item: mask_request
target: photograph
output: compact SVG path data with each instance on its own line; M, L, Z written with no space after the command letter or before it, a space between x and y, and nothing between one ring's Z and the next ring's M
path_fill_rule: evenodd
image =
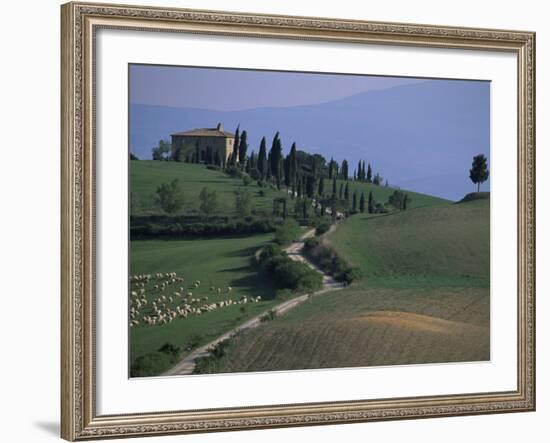
M128 308L126 322L128 326L128 370L129 378L406 365L425 365L491 361L491 259L490 255L491 211L491 80L406 77L336 72L311 72L129 63L128 68Z

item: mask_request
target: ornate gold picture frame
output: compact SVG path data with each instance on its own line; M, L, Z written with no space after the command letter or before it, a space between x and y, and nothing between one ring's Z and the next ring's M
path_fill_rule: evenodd
M356 21L352 20L260 15L256 14L83 3L76 2L62 5L61 71L62 75L62 178L62 222L61 383L62 437L70 441L90 439L282 427L527 411L535 410L535 34L531 32ZM146 32L158 32L294 40L433 48L466 49L513 53L517 58L517 152L518 164L517 261L517 389L503 392L486 392L431 396L337 401L174 411L169 410L140 413L127 412L117 415L98 415L96 408L96 247L96 200L95 127L97 78L95 69L96 33L100 29Z

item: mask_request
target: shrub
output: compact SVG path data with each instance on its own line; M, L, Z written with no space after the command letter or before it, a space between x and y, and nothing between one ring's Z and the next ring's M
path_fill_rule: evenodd
M330 229L331 223L327 220L320 220L318 224L317 225L315 233L318 237L319 236L325 233Z
M260 317L260 321L263 322L274 320L276 316L276 311L272 309L273 310L271 310L264 314Z
M252 180L249 175L244 175L242 178L243 184L244 186L248 186L251 182Z
M158 375L168 368L171 363L171 357L165 353L157 352L152 352L139 357L132 363L130 370L130 375L133 377L142 377Z
M286 289L294 291L313 291L320 288L322 284L322 275L303 263L292 260L284 253L278 245L271 244L264 247L260 255L260 262L264 270L271 275L275 283L279 289Z
M261 253L260 254L260 261L264 261L272 259L274 257L282 254L282 250L278 244L270 243L263 248Z
M245 217L249 215L251 210L251 204L252 202L250 193L244 189L240 188L235 191L235 210L240 216Z
M259 170L256 168L252 168L254 169L251 169L249 174L252 179L257 181L258 180L261 178L261 174Z
M320 240L318 238L314 237L309 237L304 243L304 251L310 251L312 250L320 244Z
M234 166L230 166L225 169L226 174L230 175L232 177L238 178L242 178L245 176L249 176L238 168Z
M207 223L198 221L190 222L184 218L172 217L161 218L153 217L139 217L131 220L130 237L132 240L141 239L169 239L207 237L226 235L238 235L273 232L276 226L275 222L267 218L257 219L245 217L245 219L229 221L223 218L215 218Z
M349 284L360 277L359 269L351 266L330 247L322 242L317 238L309 238L304 244L304 252L319 268L333 276L335 280Z
M300 227L296 221L292 218L288 218L276 229L275 234L275 241L281 245L285 245L290 243L295 240L299 237L301 232Z
M179 353L179 349L170 343L166 343L157 350L158 351L146 354L135 359L130 368L130 375L133 377L143 377L156 375L160 374L176 363Z
M258 196L263 197L265 197L266 193L265 190L261 189L258 192Z
M158 349L158 352L164 353L171 356L177 357L177 356L179 352L179 348L176 347L170 343L166 343Z
M228 347L229 343L227 340L225 341L221 341L210 350L210 354L215 358L218 359L222 358L225 355L226 351L227 346Z

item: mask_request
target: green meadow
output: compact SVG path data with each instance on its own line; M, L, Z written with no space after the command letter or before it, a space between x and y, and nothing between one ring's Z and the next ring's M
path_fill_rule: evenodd
M489 337L490 306L489 283L489 199L457 204L444 203L390 214L373 215L359 214L344 220L324 241L330 245L343 257L361 270L361 278L346 289L318 296L285 315L231 341L222 358L200 367L200 372L238 372L445 362L480 361L489 359L490 342Z
M252 197L252 208L271 212L273 204L273 198L285 196L284 192L268 187L259 187L256 182L252 180L246 187L241 179L230 177L222 171L207 169L205 165L167 161L157 161L142 160L130 162L130 184L133 215L152 214L161 213L155 202L155 191L162 184L177 179L182 187L184 196L184 207L177 213L185 213L189 214L198 213L200 204L199 195L203 187L216 192L219 214L228 215L235 215L235 191L244 188L250 192Z
M268 309L274 302L275 293L269 279L264 278L258 271L252 259L254 252L273 239L271 234L234 238L158 241L154 240L130 242L130 271L132 275L175 272L184 278L183 283L177 283L164 292L154 289L155 279L146 285L145 292L149 308L153 300L162 294L173 295L174 292L184 293L191 292L193 298L207 297L210 303L228 299L237 300L243 296L263 297L261 302L242 306L234 305L198 316L191 316L186 319L177 319L169 324L149 326L144 325L130 329L130 348L131 360L150 352L154 352L167 342L183 349L205 343L256 314ZM192 283L200 280L199 288L195 288ZM145 308L142 313L144 316L148 312Z
M360 268L364 277L362 284L370 286L407 286L411 285L436 286L489 286L490 259L489 248L490 201L487 199L457 204L444 204L381 215L357 214L342 222L328 240L342 257Z

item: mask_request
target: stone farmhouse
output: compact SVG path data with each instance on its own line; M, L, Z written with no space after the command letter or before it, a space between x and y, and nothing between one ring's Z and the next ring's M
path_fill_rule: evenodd
M219 159L220 163L226 163L233 152L234 148L235 134L224 131L223 123L219 123L215 128L200 128L182 132L171 134L173 152L186 151L192 156L198 156L197 162L208 162L208 159Z

